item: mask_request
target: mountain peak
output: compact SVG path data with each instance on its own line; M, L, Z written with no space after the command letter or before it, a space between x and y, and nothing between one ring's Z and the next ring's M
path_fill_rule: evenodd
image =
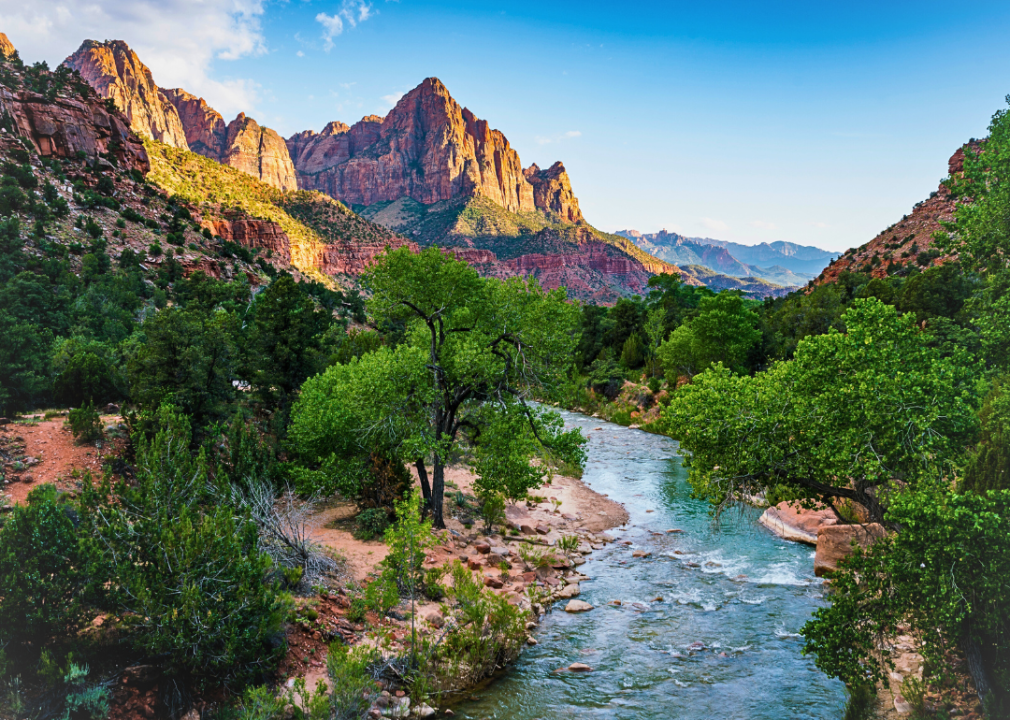
M76 71L103 97L113 99L129 120L131 128L140 135L188 150L185 133L176 110L155 83L150 69L140 60L127 43L121 40L103 41L85 40L76 52L67 58L63 64Z

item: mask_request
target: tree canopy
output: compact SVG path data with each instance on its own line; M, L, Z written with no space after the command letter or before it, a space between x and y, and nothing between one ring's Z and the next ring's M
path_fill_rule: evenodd
M536 473L518 473L526 479L516 484L517 468L529 462L533 452L548 448L567 460L581 460L579 431L565 432L554 413L530 403L535 399L550 399L566 384L578 339L578 309L567 302L563 291L544 292L534 281L481 279L473 268L436 247L414 254L404 247L383 255L364 279L373 294L368 308L378 322L403 323L406 341L393 349L382 348L329 370L307 382L293 412L291 439L305 458L318 463L329 461L335 467L344 456L378 447L415 464L436 527L443 527L444 467L456 456L464 439L476 448L475 463L486 485L504 494L516 495L519 486L537 484ZM506 441L508 431L525 433ZM434 470L429 484L426 465L430 463Z

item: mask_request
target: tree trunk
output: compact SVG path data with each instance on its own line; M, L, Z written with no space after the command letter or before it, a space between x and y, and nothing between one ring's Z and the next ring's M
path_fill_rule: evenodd
M433 474L430 503L433 519L433 527L437 529L444 529L443 510L444 482L444 469L442 461L437 452L434 459Z
M424 459L423 457L416 460L415 465L420 481L423 498L426 504L430 505L431 497L431 491Z
M963 648L965 652L968 670L973 682L980 701L984 704L992 690L989 681L982 649L978 639L970 629L964 637Z

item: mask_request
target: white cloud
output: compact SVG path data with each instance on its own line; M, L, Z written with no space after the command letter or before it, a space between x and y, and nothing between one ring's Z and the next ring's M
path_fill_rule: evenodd
M725 231L729 229L728 224L720 220L704 217L700 218L701 222L707 229L719 231Z
M751 222L752 226L760 229L769 230L775 230L779 228L773 223L768 221L760 220L755 220Z
M538 145L545 145L579 137L582 135L581 131L575 130L571 130L564 133L560 133L548 136L544 136L538 135L533 138Z
M226 116L255 109L258 85L249 79L222 81L211 78L211 67L215 59L231 60L267 52L259 20L264 12L264 0L103 0L99 3L83 0L0 0L0 25L27 63L45 59L53 67L76 50L85 39L120 39L126 41L151 70L157 83L166 88L181 87L204 98Z
M827 225L829 224L819 221L815 222L810 223L810 225L816 228L821 229L825 229L831 226Z
M322 12L316 14L315 19L323 28L322 38L324 42L324 51L329 52L334 46L334 39L343 33L345 26L353 28L359 23L367 20L377 14L372 5L364 0L344 0L340 9L332 15Z
M300 50L296 52L296 56L300 58L305 56L305 53L302 51Z
M404 93L400 92L396 92L391 94L385 95L381 98L388 106L390 108L394 107L401 98L403 97Z

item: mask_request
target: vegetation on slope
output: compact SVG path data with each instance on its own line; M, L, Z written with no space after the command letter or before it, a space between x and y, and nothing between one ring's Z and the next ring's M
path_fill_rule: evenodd
M226 166L192 152L147 139L145 143L152 164L147 180L170 193L209 211L224 209L239 209L253 217L275 221L290 238L292 264L307 275L325 280L316 267L317 257L326 244L338 242L357 242L380 243L396 236L383 227L365 220L334 199L314 191L284 192L232 167Z

